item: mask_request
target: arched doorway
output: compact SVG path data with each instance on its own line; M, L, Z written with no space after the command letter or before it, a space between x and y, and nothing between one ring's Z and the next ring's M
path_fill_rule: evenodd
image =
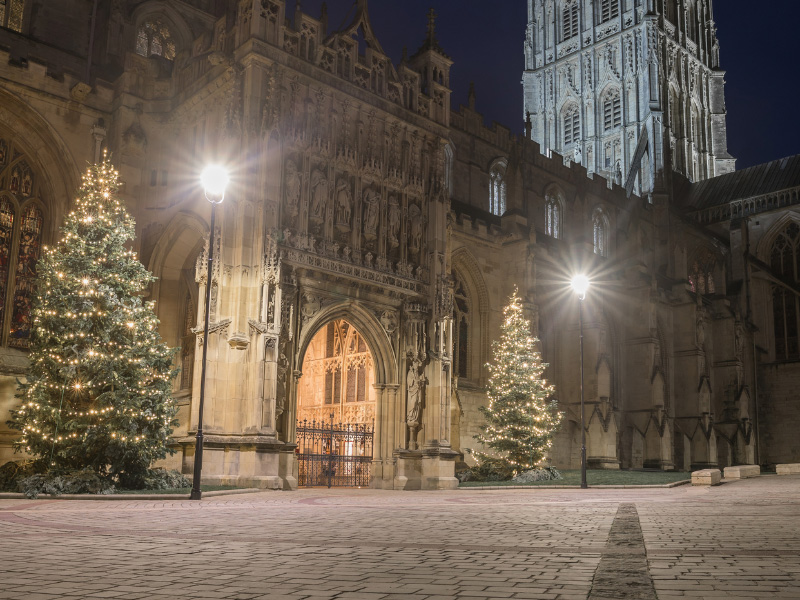
M377 405L373 357L363 337L353 325L344 319L336 319L321 328L310 341L303 359L302 374L297 391L297 435L299 468L298 481L301 486L369 487L373 452L373 439Z

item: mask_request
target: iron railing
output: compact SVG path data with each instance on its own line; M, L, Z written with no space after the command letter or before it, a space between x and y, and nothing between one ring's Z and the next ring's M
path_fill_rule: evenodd
M369 487L373 449L374 424L335 423L332 414L330 421L299 421L297 427L297 454L299 465L299 474L298 485L305 487L317 486L338 487Z

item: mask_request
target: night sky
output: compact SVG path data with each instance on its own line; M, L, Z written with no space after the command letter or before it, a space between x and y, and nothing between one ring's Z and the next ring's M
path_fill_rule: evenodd
M720 42L722 67L726 70L726 91L729 152L737 158L737 170L800 152L800 123L796 110L800 89L800 68L795 62L798 56L796 24L800 11L800 3L793 0L758 2L751 0L716 0L714 7ZM527 15L526 0L503 0L499 2L484 2L476 0L372 0L369 5L372 26L383 48L397 65L406 46L412 55L425 39L428 8L433 7L437 13L437 35L442 47L454 61L451 76L453 110L466 103L469 84L473 80L476 86L477 110L483 114L487 124L496 121L511 128L514 133L522 132L522 90L520 82L523 68L523 44ZM352 18L352 0L328 0L329 32L348 24ZM323 0L302 0L303 11L313 16L319 16ZM287 17L294 14L294 0L288 0ZM770 10L754 10L754 6L769 6Z

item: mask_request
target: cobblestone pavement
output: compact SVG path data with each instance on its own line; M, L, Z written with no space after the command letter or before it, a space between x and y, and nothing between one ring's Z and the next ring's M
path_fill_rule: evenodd
M545 599L654 598L800 598L800 476L765 476L712 488L548 490L409 492L316 489L216 497L203 500L129 501L0 500L0 599L33 600L60 598L171 599L296 599L431 600L505 598Z

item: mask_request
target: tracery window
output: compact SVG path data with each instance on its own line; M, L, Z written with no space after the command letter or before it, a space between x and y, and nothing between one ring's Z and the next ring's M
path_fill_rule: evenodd
M605 258L608 252L608 226L605 216L601 210L596 210L593 216L593 221L592 225L593 229L593 245L594 253Z
M577 1L567 1L563 7L562 20L562 39L566 40L576 36L579 34L579 7Z
M578 107L576 104L572 104L564 110L563 117L563 137L565 146L579 141L580 137L580 117Z
M773 290L773 317L775 336L776 360L793 360L800 359L800 346L798 342L798 323L800 323L800 298L792 291L780 285L776 285ZM797 223L792 223L781 232L773 244L770 261L774 274L789 284L797 286L800 279L798 272L800 253L800 228Z
M335 405L354 402L364 402L366 398L367 367L371 367L371 356L361 335L347 321L334 321L328 325L326 335L326 365L324 399L326 405Z
M557 239L561 239L561 203L558 198L551 195L547 195L545 201L545 233Z
M601 0L599 19L600 23L604 23L619 16L619 0Z
M692 292L701 294L702 295L715 293L714 271L716 264L716 260L714 256L710 251L705 250L698 253L690 266L689 282Z
M469 378L469 325L471 317L470 312L470 302L468 293L466 288L456 272L454 272L454 321L455 329L453 339L454 346L455 346L453 354L455 363L454 368L454 372L461 378Z
M159 18L151 18L143 23L139 28L137 32L136 45L136 53L142 56L148 57L154 55L160 56L168 60L174 60L176 53L176 46L173 40L172 35L168 27Z
M489 197L490 210L494 215L502 216L506 210L506 193L505 170L505 166L502 161L498 161L490 168L490 199Z
M193 371L195 356L195 349L197 342L196 335L193 330L196 325L197 317L196 293L197 287L190 269L182 274L182 287L185 292L183 309L184 309L180 344L181 348L180 385L181 390L191 389L193 381ZM195 295L191 294L194 287Z
M621 126L622 122L621 101L619 89L613 89L605 94L603 100L603 126L605 132Z
M25 0L0 0L0 26L18 32L22 32L23 21L25 4Z
M41 205L36 197L38 189L38 180L23 153L11 141L0 138L0 332L4 344L10 347L24 349L28 348L31 331L31 306L35 290L36 268L41 250L44 215Z

